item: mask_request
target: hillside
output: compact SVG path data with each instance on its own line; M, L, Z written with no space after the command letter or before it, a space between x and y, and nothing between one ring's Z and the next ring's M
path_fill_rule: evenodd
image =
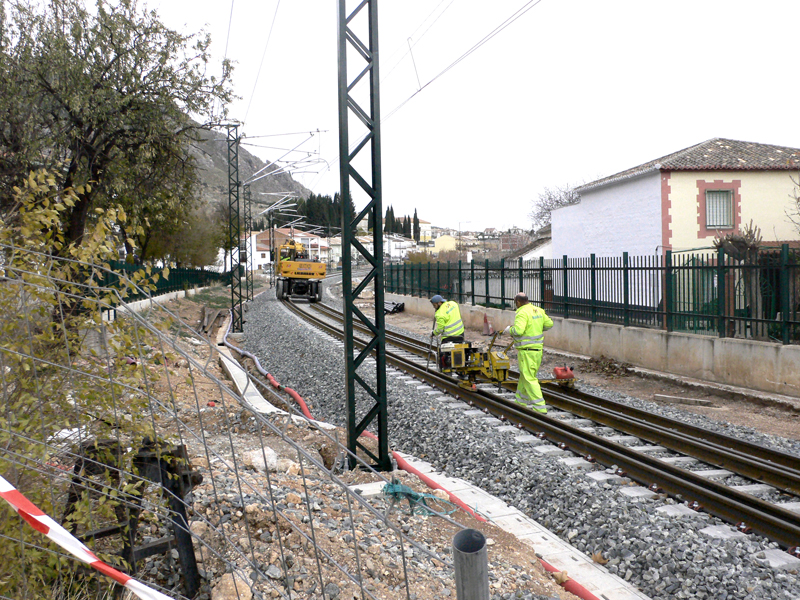
M227 141L225 133L220 131L199 131L201 141L192 144L192 153L196 160L201 182L202 198L209 203L228 203L228 168ZM261 192L295 192L299 197L308 198L310 191L291 177L288 173L283 172L278 174L268 176L252 184L252 196L254 213L257 206L269 204L277 200L279 196L262 196ZM247 181L251 175L267 164L240 145L239 154L239 181ZM271 167L268 171L278 167Z

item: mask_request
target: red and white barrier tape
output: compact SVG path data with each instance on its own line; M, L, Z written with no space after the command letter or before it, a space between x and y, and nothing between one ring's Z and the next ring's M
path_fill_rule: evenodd
M150 588L98 559L87 547L54 520L46 515L0 475L0 496L30 525L35 529L69 552L80 561L92 567L127 588L142 600L172 600L167 596Z

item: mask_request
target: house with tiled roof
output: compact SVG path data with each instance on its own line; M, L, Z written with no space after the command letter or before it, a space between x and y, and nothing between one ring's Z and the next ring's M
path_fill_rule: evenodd
M587 257L591 254L606 256L661 254L665 250L676 251L711 247L715 237L731 233L752 222L760 228L765 243L796 241L800 235L786 215L791 206L800 166L800 149L719 138L715 138L586 184L576 189L582 198L579 204L560 208L552 212L553 256Z

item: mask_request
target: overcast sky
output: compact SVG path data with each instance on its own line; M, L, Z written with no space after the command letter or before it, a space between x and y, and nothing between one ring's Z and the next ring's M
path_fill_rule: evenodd
M435 225L474 231L515 226L529 228L532 203L545 187L576 186L715 137L799 147L798 117L800 0L675 0L533 0L381 0L379 18L384 206L393 205L396 216L417 213ZM241 99L230 106L230 117L245 122L240 129L248 150L266 160L277 160L297 145L322 161L307 172L292 175L315 193L331 195L339 189L337 116L336 1L328 0L148 0L169 26L182 32L209 31L217 61L225 54L235 62L234 89ZM436 76L516 14L517 18L445 73Z

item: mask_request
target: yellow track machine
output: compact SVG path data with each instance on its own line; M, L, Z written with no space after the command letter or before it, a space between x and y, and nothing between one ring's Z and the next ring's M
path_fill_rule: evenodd
M440 372L456 376L459 380L459 385L467 389L475 389L478 384L493 384L501 386L509 380L510 360L506 354L512 344L503 349L492 350L499 332L493 336L487 349L473 347L472 342L448 342L440 345L437 354L437 367ZM564 386L573 387L575 379L572 367L554 367L554 376L550 378L539 378L539 383L554 383Z
M279 300L286 299L290 297L305 297L311 302L319 302L322 298L322 290L321 283L326 275L326 264L310 259L303 245L295 240L290 239L279 248L279 260L276 266L276 295Z

